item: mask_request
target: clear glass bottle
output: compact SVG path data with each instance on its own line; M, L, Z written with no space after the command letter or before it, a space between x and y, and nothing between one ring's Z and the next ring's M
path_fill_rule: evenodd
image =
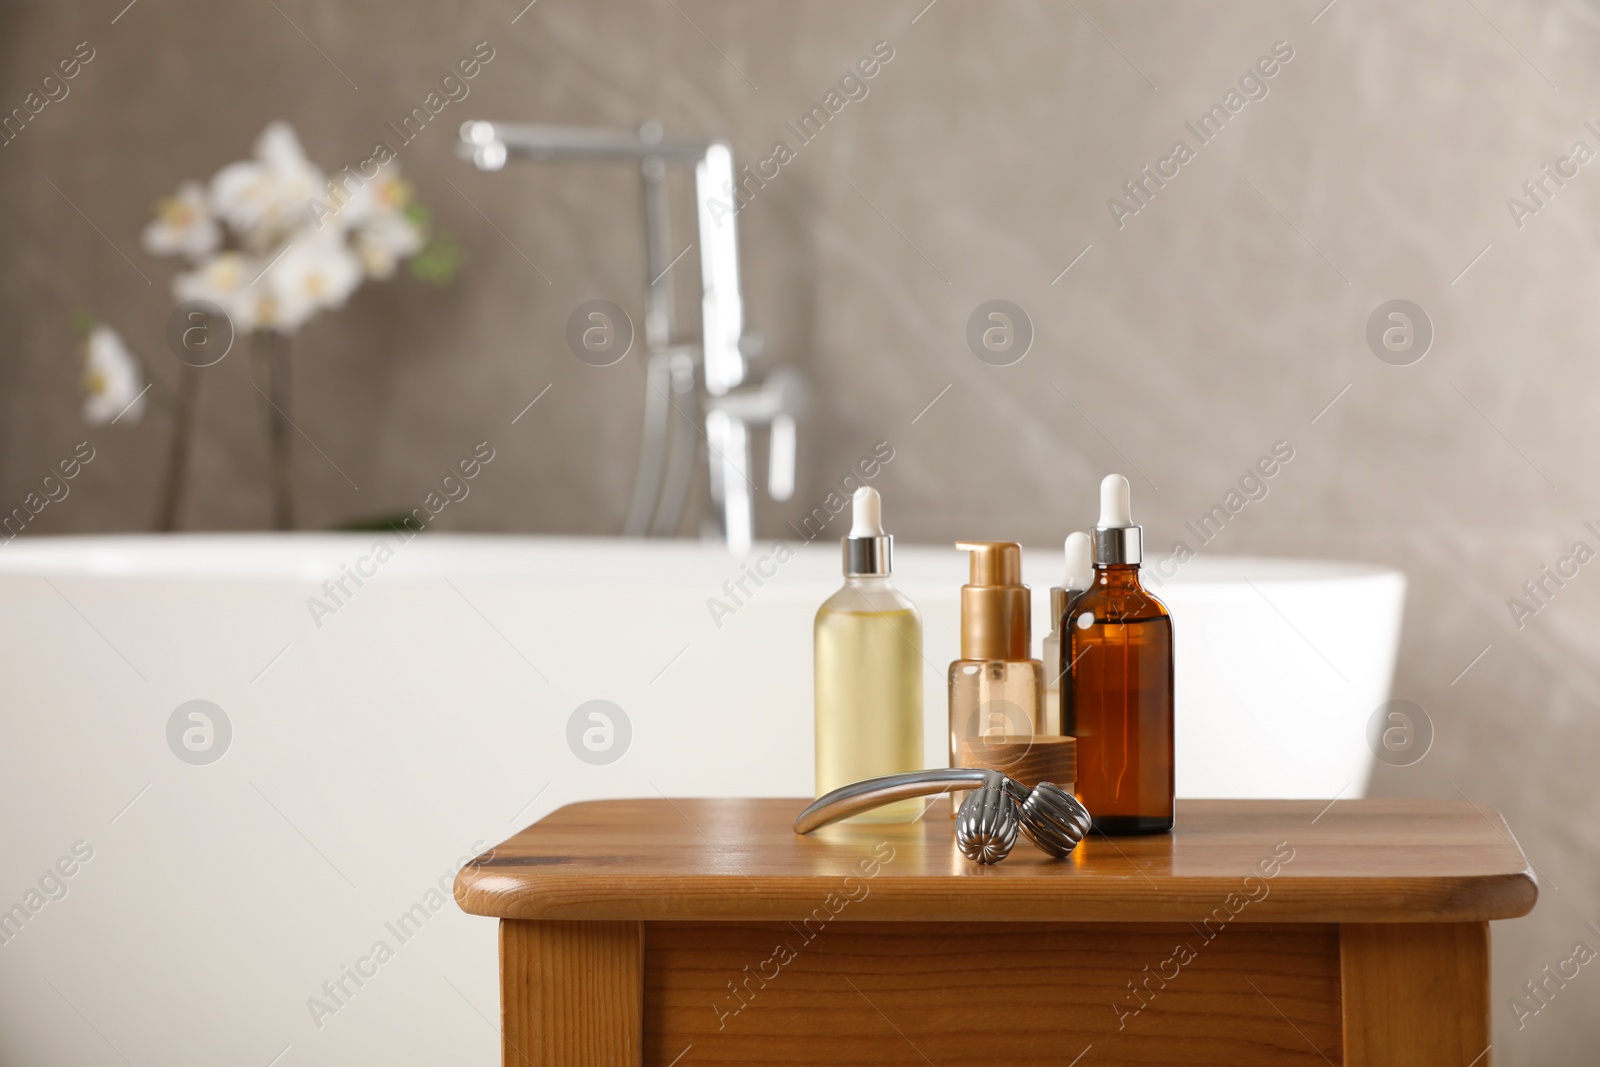
M1071 700L1070 674L1066 662L1060 659L1062 621L1072 600L1090 587L1093 581L1092 545L1088 534L1075 530L1065 540L1066 574L1062 586L1050 588L1050 622L1052 628L1044 639L1041 659L1047 671L1044 708L1040 732L1047 736L1071 735L1063 728L1064 718L1063 709Z
M868 778L923 769L922 625L916 606L890 583L892 539L882 531L877 491L863 486L853 497L854 519L850 535L844 539L845 584L818 609L814 625L815 786L817 795ZM851 822L906 822L919 817L926 808L922 799L910 799L855 816Z
M1038 717L1043 700L1044 670L1041 660L954 660L949 671L951 765L987 767L1003 771L1007 769L1000 761L1002 746L1039 734Z
M962 542L956 546L971 553L970 578L961 593L961 657L948 668L950 766L1006 768L1000 763L1018 750L1001 741L1035 736L1041 732L1045 679L1043 663L1031 657L1030 591L1021 581L1021 545L1009 542Z
M1071 665L1071 702L1063 704L1063 729L1077 739L1077 796L1093 817L1095 830L1106 835L1168 832L1174 824L1175 761L1172 620L1166 607L1140 585L1141 531L1128 520L1127 481L1114 474L1102 485L1102 519L1095 529L1095 574L1093 587L1072 601L1062 622L1061 666Z

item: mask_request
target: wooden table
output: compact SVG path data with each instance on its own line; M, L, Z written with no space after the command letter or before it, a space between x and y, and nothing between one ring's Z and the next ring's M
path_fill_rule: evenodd
M455 896L468 913L499 917L504 1063L508 1067L696 1067L708 1064L936 1065L1271 1064L1485 1067L1490 1061L1489 922L1529 913L1538 893L1528 863L1498 813L1453 800L1181 801L1173 835L1087 840L1066 860L1052 861L1023 840L1001 865L979 868L957 854L943 801L913 825L837 825L800 838L789 827L806 800L646 800L585 802L560 809L462 869Z

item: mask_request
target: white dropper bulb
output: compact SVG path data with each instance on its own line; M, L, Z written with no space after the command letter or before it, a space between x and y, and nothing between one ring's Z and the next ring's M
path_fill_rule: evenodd
M1128 480L1123 475L1113 474L1105 477L1101 484L1101 512L1097 527L1102 529L1125 528L1133 526L1131 519L1131 492Z
M852 500L852 525L849 536L854 538L885 536L881 518L881 499L879 494L874 488L863 486L855 491Z
M1065 540L1066 573L1062 588L1071 591L1087 590L1093 586L1093 565L1091 540L1088 534L1081 532L1073 532Z

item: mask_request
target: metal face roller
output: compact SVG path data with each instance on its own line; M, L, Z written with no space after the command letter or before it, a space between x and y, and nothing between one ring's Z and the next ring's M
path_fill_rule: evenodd
M807 807L794 821L795 832L803 834L867 810L902 799L936 795L955 790L979 790L964 802L957 816L957 844L963 854L980 863L996 863L1010 853L1019 830L1044 852L1058 858L1067 855L1088 832L1092 817L1070 792L1050 782L1041 782L1033 790L997 771L978 768L948 768L906 773L865 780L833 790Z

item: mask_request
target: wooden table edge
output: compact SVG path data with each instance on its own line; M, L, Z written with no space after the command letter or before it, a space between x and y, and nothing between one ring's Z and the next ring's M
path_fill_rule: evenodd
M468 914L505 919L627 921L803 921L838 887L837 877L727 876L686 879L670 876L550 876L536 882L501 865L491 869L466 866L457 874L455 901ZM1167 879L1160 889L1131 874L1123 881L1098 877L1092 892L1066 898L1057 879L1035 879L996 884L991 892L979 892L971 877L877 878L871 895L850 905L839 917L847 921L1157 922L1200 921L1240 887L1238 878ZM1451 877L1384 878L1370 899L1329 904L1335 890L1349 891L1349 879L1310 877L1277 879L1269 896L1242 909L1231 921L1258 923L1373 923L1478 922L1518 918L1533 911L1539 887L1531 869L1522 872Z

